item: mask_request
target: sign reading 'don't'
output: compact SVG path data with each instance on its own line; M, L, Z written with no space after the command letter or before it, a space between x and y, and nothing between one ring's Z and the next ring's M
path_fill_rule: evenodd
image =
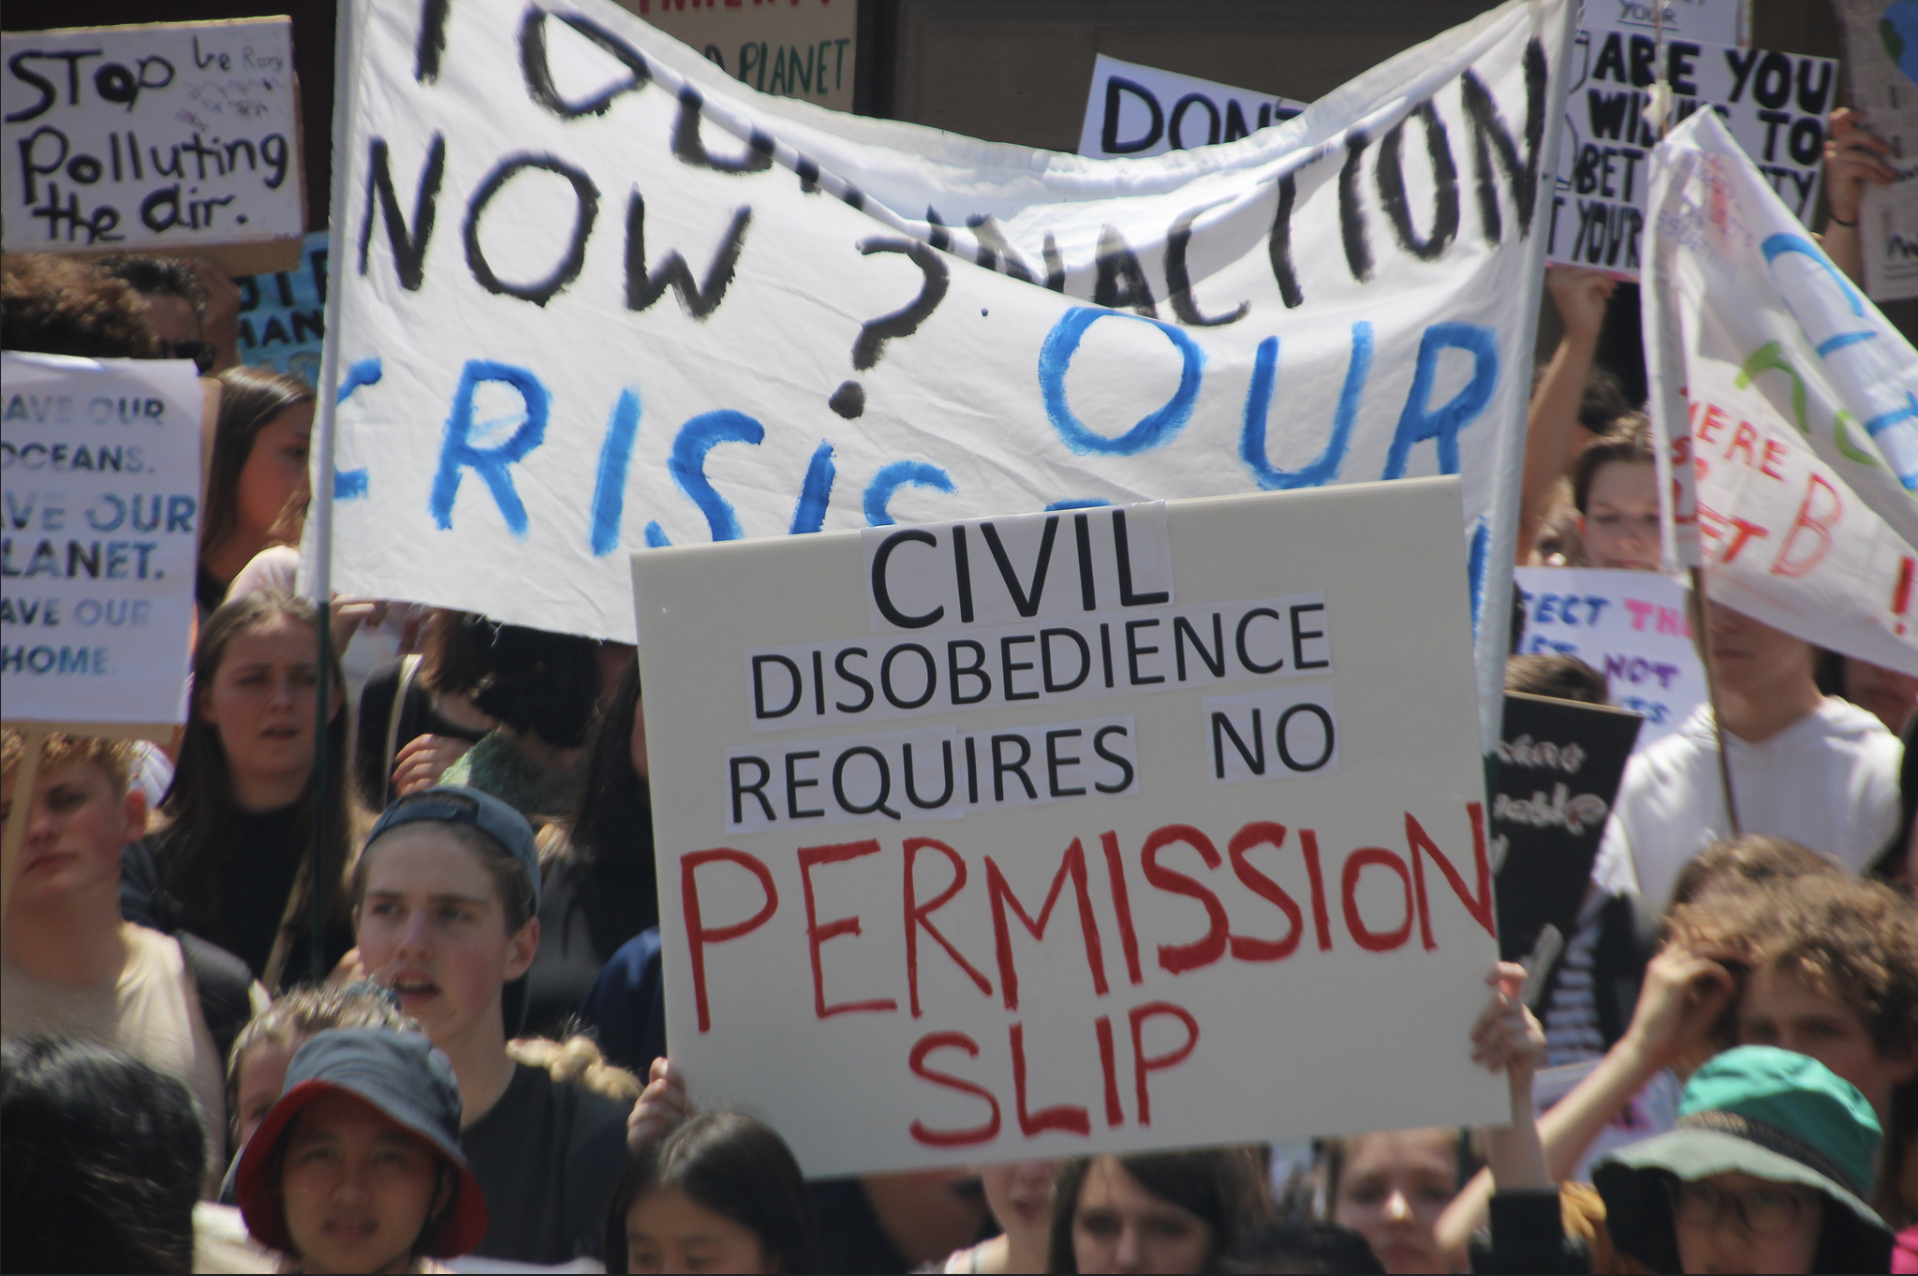
M8 161L0 180L7 251L125 251L208 254L237 274L290 268L298 257L304 210L290 18L277 18L6 33L0 41L6 71L0 78L0 135Z
M633 556L648 735L673 742L653 766L670 1038L698 1102L748 1106L782 1132L811 1176L1498 1119L1501 1087L1469 1063L1464 1043L1496 945L1455 478L1221 498L641 551Z

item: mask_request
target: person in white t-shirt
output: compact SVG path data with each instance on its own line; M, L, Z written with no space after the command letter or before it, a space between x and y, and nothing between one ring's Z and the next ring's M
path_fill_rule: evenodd
M1820 693L1813 679L1814 653L1812 646L1729 607L1713 603L1703 641L1708 643L1723 726L1739 832L1784 838L1832 856L1849 868L1860 871L1889 838L1898 822L1901 743L1872 714ZM1711 843L1734 836L1725 801L1712 711L1702 706L1679 731L1633 759L1626 772L1594 874L1607 888L1636 890L1653 907L1663 907L1684 864Z
M216 1187L225 1158L224 1062L208 1020L201 983L177 939L122 920L119 903L120 864L123 845L141 835L148 818L145 795L128 781L136 751L125 741L55 734L48 737L33 787L18 875L9 899L0 956L0 1032L9 1037L35 1034L88 1042L122 1051L185 1083L199 1105L208 1151L208 1189ZM0 819L11 807L25 744L20 732L8 729L0 755ZM246 987L244 968L230 955L203 944L197 960L225 963L222 972ZM255 983L249 988L255 1010L265 1006L264 991Z

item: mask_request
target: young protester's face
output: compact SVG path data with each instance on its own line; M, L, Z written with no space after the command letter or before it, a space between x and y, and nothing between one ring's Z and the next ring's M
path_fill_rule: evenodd
M1688 1273L1748 1273L1791 1274L1812 1272L1822 1220L1823 1206L1821 1194L1797 1185L1772 1182L1733 1171L1678 1185L1674 1190L1674 1224L1681 1271Z
M1918 677L1849 657L1843 660L1841 693L1846 700L1874 715L1892 732L1899 733L1918 702Z
M681 1189L647 1191L634 1202L627 1214L628 1271L635 1273L775 1273L781 1270L776 1255L769 1253L756 1232L738 1221L701 1204Z
M287 1042L262 1041L249 1048L237 1063L235 1119L238 1137L236 1147L244 1148L266 1117L284 1089L285 1078L293 1056L305 1039L300 1037Z
M1883 1123L1889 1120L1894 1090L1918 1070L1918 1057L1909 1051L1898 1055L1886 1055L1875 1042L1862 1015L1840 994L1794 973L1769 967L1752 972L1738 1011L1738 1037L1740 1045L1770 1045L1814 1058L1837 1076L1857 1087Z
M503 1031L500 1004L502 985L527 971L538 945L538 921L532 918L515 935L507 932L505 910L493 877L480 858L443 826L422 822L402 826L382 836L366 850L365 891L357 913L357 940L363 969L398 994L401 1010L421 1023L434 1043L450 1050L478 1031Z
M1586 509L1580 525L1586 559L1593 567L1655 571L1661 567L1662 549L1656 467L1650 461L1616 461L1601 466L1593 475L1586 494Z
M1028 1252L1042 1252L1046 1246L1049 1227L1052 1183L1055 1175L1055 1162L1048 1160L1033 1160L984 1166L979 1171L987 1203L993 1216L1014 1246Z
M271 777L308 771L313 766L315 693L318 671L314 630L290 617L276 615L232 636L208 686L197 690L202 718L217 731L228 763L238 777L247 773Z
M36 776L15 889L14 906L31 906L88 891L109 895L117 893L122 848L144 832L147 814L144 794L135 787L120 795L106 772L93 762L78 759L53 767L43 767ZM0 818L11 812L17 774L10 770L0 781Z
M1715 603L1711 606L1708 638L1715 674L1727 683L1745 689L1772 687L1812 678L1812 649L1807 643L1727 606Z
M315 413L312 403L297 405L275 416L255 433L251 449L241 468L237 483L237 527L241 536L249 540L263 539L276 525L292 498L308 484L308 456Z
M1206 1220L1176 1203L1156 1195L1126 1171L1116 1157L1096 1157L1083 1179L1072 1221L1072 1242L1076 1269L1082 1273L1198 1273L1207 1270L1215 1246L1212 1230Z
M320 1097L301 1111L287 1135L281 1182L286 1223L293 1249L306 1273L380 1273L406 1270L434 1209L439 1157L430 1145L355 1097L336 1092Z
M1434 1228L1458 1189L1458 1136L1455 1130L1436 1128L1380 1132L1349 1139L1332 1206L1333 1221L1362 1234L1388 1273L1441 1273L1449 1270Z

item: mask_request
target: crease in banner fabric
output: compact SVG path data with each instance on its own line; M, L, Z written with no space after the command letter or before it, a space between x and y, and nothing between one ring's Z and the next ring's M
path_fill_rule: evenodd
M1645 344L1662 475L1674 495L1666 509L1668 555L1704 568L1711 598L1821 647L1918 675L1918 614L1912 609L1918 538L1918 352L1823 252L1712 112L1702 112L1675 130L1652 157Z
M344 19L333 255L335 370L377 360L383 374L337 404L333 438L340 485L330 548L335 589L482 612L503 620L629 641L635 634L625 552L641 547L1455 473L1462 482L1461 535L1478 538L1480 561L1509 562L1538 287L1540 178L1553 172L1566 0L1514 0L1368 71L1292 120L1236 142L1146 159L1104 161L981 141L759 95L609 1L465 0L453 7L355 0ZM1481 681L1496 691L1505 633L1492 624L1481 643ZM1501 616L1507 595L1494 572L1483 602Z

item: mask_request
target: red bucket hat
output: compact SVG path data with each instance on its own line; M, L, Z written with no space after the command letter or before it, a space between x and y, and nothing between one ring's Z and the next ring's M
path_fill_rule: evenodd
M430 1257L451 1257L471 1252L482 1242L491 1223L482 1188L467 1165L458 1142L461 1102L451 1065L423 1034L377 1029L344 1029L321 1032L302 1045L290 1063L283 1093L245 1147L235 1172L235 1195L250 1233L262 1244L283 1252L291 1247L278 1178L277 1151L295 1117L314 1100L333 1092L350 1095L432 1146L456 1180L453 1197L421 1235L416 1252Z

